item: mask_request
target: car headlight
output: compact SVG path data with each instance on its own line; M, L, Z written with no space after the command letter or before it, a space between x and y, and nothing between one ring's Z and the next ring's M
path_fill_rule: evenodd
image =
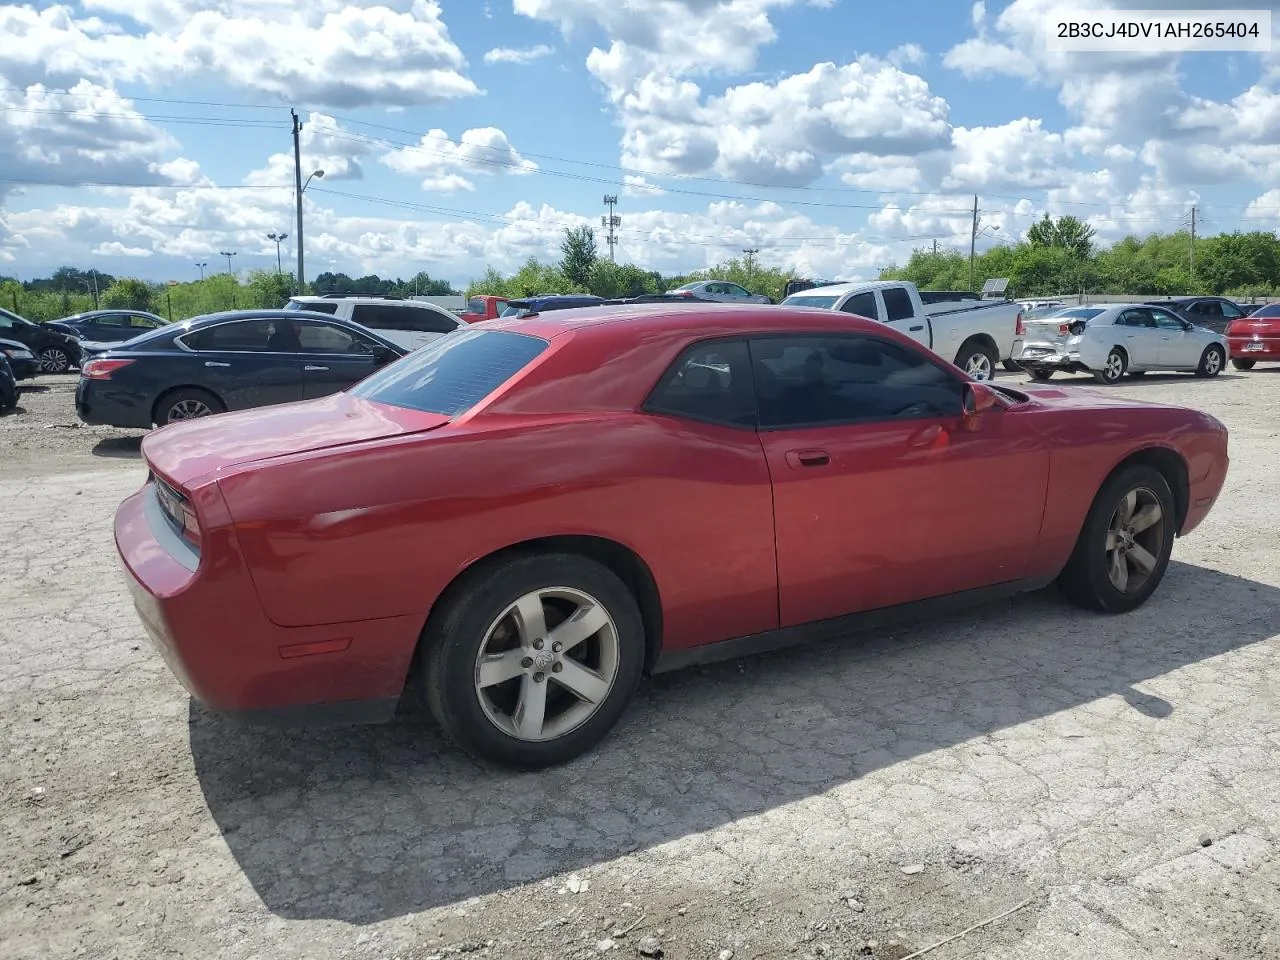
M3 351L8 358L18 360L35 360L34 354L24 348L4 348Z

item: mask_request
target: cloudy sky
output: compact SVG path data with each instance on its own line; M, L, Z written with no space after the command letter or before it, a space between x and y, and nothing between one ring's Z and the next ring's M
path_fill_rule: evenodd
M600 221L603 194L619 194L620 257L666 272L687 271L757 247L763 260L826 279L866 276L930 243L967 248L973 194L982 206L982 247L1015 239L1046 210L1090 219L1103 239L1180 227L1196 204L1204 232L1280 227L1280 54L1064 54L1045 51L1045 24L1054 10L1079 6L1212 7L1211 2L1010 0L626 0L82 0L0 6L0 273L30 279L66 263L157 280L194 278L198 261L226 269L217 252L234 249L236 270L275 265L272 231L286 231L285 257L293 255L293 171L289 107L302 114L304 170L326 171L305 193L307 270L408 276L420 270L463 284L490 264L508 271L531 255L554 258L563 227Z

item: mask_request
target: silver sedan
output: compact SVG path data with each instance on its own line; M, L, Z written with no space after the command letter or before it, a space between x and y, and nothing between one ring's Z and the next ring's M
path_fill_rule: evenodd
M706 280L688 283L667 292L672 295L689 295L720 302L755 303L773 303L768 296L754 294L737 284L729 281L717 280Z

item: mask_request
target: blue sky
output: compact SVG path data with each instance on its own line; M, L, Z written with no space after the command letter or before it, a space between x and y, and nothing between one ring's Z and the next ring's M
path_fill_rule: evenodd
M926 244L966 247L972 194L980 196L984 245L1014 240L1044 211L1089 217L1102 239L1178 227L1196 204L1205 231L1272 228L1280 216L1280 95L1271 54L1049 54L1042 29L1060 0L900 0L891 4L828 0L321 0L301 10L275 0L84 0L66 5L0 7L0 34L18 38L0 56L0 158L0 215L0 274L38 276L65 262L158 280L185 278L223 249L237 249L236 268L271 267L275 249L265 233L293 230L290 104L305 117L304 165L327 170L306 194L308 274L327 269L406 276L420 270L463 284L489 264L511 270L530 255L553 259L563 227L599 221L603 193L621 194L621 257L667 272L687 271L758 246L763 259L806 275L862 277Z

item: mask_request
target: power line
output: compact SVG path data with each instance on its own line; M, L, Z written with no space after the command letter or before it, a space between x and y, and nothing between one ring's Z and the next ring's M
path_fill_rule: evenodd
M0 184L27 186L52 186L139 189L208 190L225 190L229 191L248 190L278 190L291 189L286 185L178 184L150 183L131 183L111 181L65 180L26 178L0 178Z

